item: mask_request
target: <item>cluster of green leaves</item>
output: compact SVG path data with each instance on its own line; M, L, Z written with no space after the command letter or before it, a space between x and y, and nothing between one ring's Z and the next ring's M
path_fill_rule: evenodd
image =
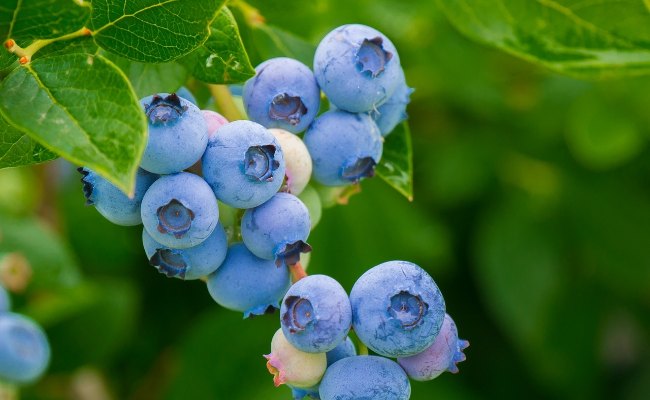
M191 75L205 82L218 84L243 81L254 74L238 33L238 27L224 0L204 1L181 0L167 1L150 0L135 2L112 0L97 0L90 2L63 0L12 0L0 6L0 39L4 42L10 39L27 52L41 47L26 64L19 64L17 54L0 50L0 101L1 167L24 165L46 161L61 155L76 164L90 166L127 193L134 187L134 178L146 141L146 122L137 99L152 93L177 90ZM91 29L90 38L83 35L83 28Z

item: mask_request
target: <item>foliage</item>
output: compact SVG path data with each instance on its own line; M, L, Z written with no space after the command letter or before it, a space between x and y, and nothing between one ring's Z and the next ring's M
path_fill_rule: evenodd
M116 23L96 34L52 42L35 53L30 64L20 65L16 54L0 51L0 91L15 100L0 95L0 166L12 167L50 161L58 155L85 163L65 147L79 146L115 182L128 191L145 137L139 117L138 98L153 91L173 91L185 83L195 92L202 106L215 107L205 83L240 83L253 73L252 66L272 56L289 55L310 65L317 39L334 27L349 22L367 23L386 33L397 45L409 84L416 88L409 110L409 123L386 139L386 159L377 173L413 200L412 204L378 179L369 180L347 206L329 208L310 239L314 249L308 272L333 275L349 290L357 277L369 267L390 259L406 259L426 267L441 288L462 336L472 342L459 376L442 376L432 382L414 384L413 398L646 398L650 396L648 351L650 340L649 175L650 79L648 75L650 14L647 2L543 0L462 1L322 0L311 2L288 0L210 2L199 14L179 0L168 21L203 21L180 47L167 52L135 34L125 37ZM83 196L69 165L59 162L0 171L0 257L23 252L36 272L26 291L15 295L17 308L41 320L51 337L55 356L49 376L23 392L24 398L56 398L89 376L115 398L219 398L226 392L231 399L288 399L287 389L275 389L262 360L277 325L277 314L248 321L215 305L199 282L183 285L157 274L142 255L140 228L115 228L90 208L82 208ZM73 34L85 25L94 31L114 20L143 24L140 36L152 37L167 25L150 23L156 14L170 11L149 0L153 13L140 19L92 14L97 4L56 0L10 1L0 7L0 39L12 38L25 50L33 42ZM37 116L44 111L60 114L63 125L51 126ZM36 211L56 228L57 235L34 219ZM121 121L124 130L109 133L108 120ZM70 132L69 141L57 145L61 131ZM115 134L125 137L117 143L106 139ZM67 278L59 285L51 284L59 275ZM120 39L135 47L114 46ZM51 68L54 62L70 68Z

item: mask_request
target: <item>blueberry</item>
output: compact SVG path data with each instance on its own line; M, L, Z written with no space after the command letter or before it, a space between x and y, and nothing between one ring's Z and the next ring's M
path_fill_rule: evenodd
M434 281L427 272L413 263L402 261L390 261L371 268L358 279L350 294L353 316L353 328L360 340L376 353L389 357L401 357L410 356L421 352L433 343L441 328L445 313L445 304L442 294Z
M208 184L199 176L185 172L163 176L153 183L144 195L141 212L144 227L154 240L170 248L186 248L196 246L208 238L217 225L219 215L217 201Z
M291 132L296 133L304 131L316 116L320 105L320 90L313 73L309 68L300 62L290 58L281 57L269 59L256 67L256 75L246 82L243 93L243 100L247 115L252 120L268 128L281 128Z
M6 312L10 310L11 308L11 303L9 295L2 285L0 285L0 313Z
M277 193L270 200L259 206L246 210L241 220L241 234L244 242L249 250L258 257L269 260L275 260L276 266L296 264L300 259L300 253L308 252L312 249L306 242L310 232L311 224L308 209L296 196L286 193Z
M327 364L325 353L309 353L303 352L297 349L290 344L285 337L281 329L278 329L273 336L271 344L271 353L264 356L267 360L267 367L270 373L274 375L274 383L276 387L282 384L286 384L295 388L308 389L313 388L318 383L325 372Z
M50 355L50 348L47 338L41 328L29 318L13 313L0 313L0 381L19 384L29 383L41 376L48 366Z
M382 400L408 400L411 392L410 384L406 374L397 363L386 358L375 356L352 356L337 361L328 368L320 384L319 391L321 400L359 400L363 399Z
M139 168L136 174L136 184L134 194L131 199L119 189L96 173L85 167L81 167L77 169L82 175L83 191L86 198L86 204L95 206L98 212L111 222L115 224L126 226L137 225L142 223L141 214L141 205L144 194L152 184L159 176Z
M370 114L373 119L376 123L382 136L385 136L392 132L399 123L407 119L406 108L410 100L410 96L413 91L406 83L403 72L401 72L400 82L392 96L375 111L371 111Z
M319 400L320 398L318 391L318 385L310 388L299 388L288 385L292 391L292 396L294 400L311 399Z
M222 126L219 130L210 140L202 160L204 177L210 185L218 199L226 204L236 208L250 208L258 206L268 200L280 189L285 173L285 164L282 151L278 142L268 130L259 124L249 121L235 121Z
M457 363L466 360L463 350L469 346L469 342L458 338L458 333L456 325L450 316L446 314L439 334L431 346L414 356L398 358L397 360L410 378L419 381L425 381L434 379L444 372L449 371L456 374L458 371Z
M313 160L313 176L319 183L329 186L340 186L358 182L363 178L374 176L375 167L381 159L383 144L383 140L376 125L370 116L366 114L355 114L333 109L323 114L316 119L305 134L304 141Z
M172 249L157 242L148 234L146 230L143 230L143 243L146 255L151 265L155 267L159 272L169 277L173 277L185 280L192 280L201 278L208 275L216 270L222 263L225 259L228 245L226 234L221 224L218 224L208 238L196 246L184 249Z
M338 27L326 35L317 47L314 59L314 72L318 83L328 98L337 108L352 112L363 112L373 110L387 100L393 93L397 87L401 68L398 54L392 42L380 32L367 26L354 24Z
M208 277L208 289L210 294L217 303L226 308L243 312L245 319L251 315L260 315L277 309L279 303L291 284L289 272L287 267L277 268L273 261L260 259L253 254L241 243L236 243L229 247L226 258L220 267Z
M311 157L303 141L296 135L282 129L268 129L278 141L282 149L286 165L285 176L286 191L297 196L302 192L309 182L312 172L312 162Z
M198 105L197 101L194 95L190 92L188 88L184 86L182 86L175 92L178 97L185 99L195 105Z
M350 329L352 315L350 303L346 292L338 282L329 276L321 275L310 275L296 282L286 293L282 302L280 314L282 330L286 338L293 346L302 351L313 353L327 352L333 349L345 339Z
M208 138L211 138L217 131L220 127L228 123L229 121L219 113L209 110L201 110L207 125Z
M346 337L345 340L338 344L335 348L331 350L326 353L328 367L333 364L337 361L341 359L349 357L356 356L356 349L352 340L348 337Z
M141 167L148 171L159 174L167 174L179 172L191 166L200 159L208 143L207 125L202 113L197 107L189 101L175 95L163 93L146 97L140 100L148 120L148 139L141 163Z

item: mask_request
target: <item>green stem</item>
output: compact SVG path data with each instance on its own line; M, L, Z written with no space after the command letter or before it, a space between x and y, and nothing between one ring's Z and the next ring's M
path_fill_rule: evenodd
M233 233L233 240L234 242L238 242L242 241L241 228L241 221L243 217L245 210L243 209L239 209L236 213L235 218L235 222L233 225L234 232Z
M226 85L216 85L212 84L208 86L219 112L227 119L230 121L242 120L246 118L241 114L234 101L229 89Z
M52 43L60 41L68 40L84 36L88 36L92 34L89 28L84 27L76 31L56 38L46 39L37 39L25 48L20 47L13 39L9 39L4 43L8 51L18 56L21 64L26 64L30 62L35 53L44 47Z
M239 9L244 17L246 24L253 27L261 25L265 23L265 19L262 15L258 9L252 6L243 0L235 0L230 3L230 7L235 7Z
M366 345L363 342L359 341L359 350L358 354L361 355L368 355L368 349Z

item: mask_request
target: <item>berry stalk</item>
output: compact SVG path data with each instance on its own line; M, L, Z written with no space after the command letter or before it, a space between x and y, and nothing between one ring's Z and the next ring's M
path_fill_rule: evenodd
M218 111L228 120L232 122L233 121L241 120L245 119L235 104L231 93L226 85L220 85L210 84L208 87L217 107Z
M368 348L363 342L359 341L359 349L358 354L361 355L368 355Z
M308 276L308 275L302 266L300 262L295 263L289 266L289 267L292 278L293 283L294 283Z
M52 43L65 40L68 40L84 36L88 36L92 34L91 30L85 27L84 27L76 31L56 38L48 39L39 39L34 41L27 47L23 48L16 43L12 38L5 41L4 45L7 50L19 57L20 64L26 64L30 62L35 53L44 47Z

